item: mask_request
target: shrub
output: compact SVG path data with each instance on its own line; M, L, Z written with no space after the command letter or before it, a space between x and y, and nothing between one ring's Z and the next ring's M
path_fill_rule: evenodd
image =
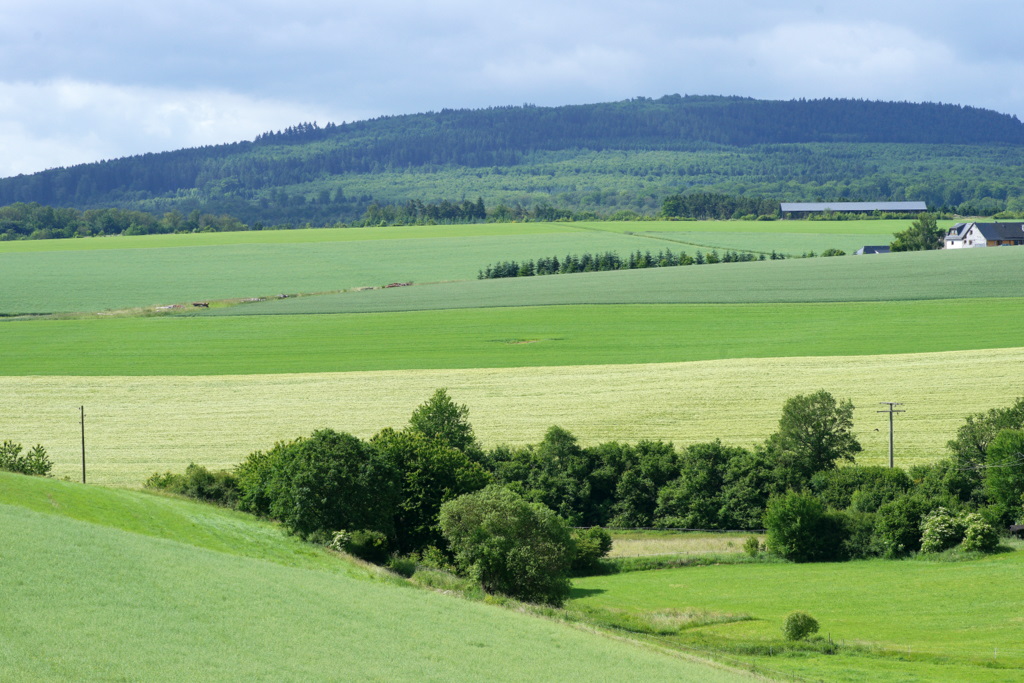
M593 527L585 530L578 530L573 533L573 537L575 548L574 558L571 567L575 571L587 571L595 569L599 565L599 560L607 555L612 547L612 539L610 534L601 527Z
M961 547L964 551L975 551L987 553L994 552L998 546L999 540L998 533L994 527L984 520L979 513L967 513L960 519L964 527L963 541Z
M821 255L822 257L826 257L841 256L846 255L845 251L837 248L830 248L823 251Z
M798 562L828 561L842 558L843 526L837 514L826 511L822 503L810 494L791 491L785 495L773 497L769 502L763 519L767 532L767 549L783 558Z
M144 486L196 499L232 507L236 505L238 498L238 480L235 474L224 470L211 471L200 465L191 462L183 475L167 472L163 474L155 473L145 482Z
M343 530L334 533L328 545L330 548L348 553L365 561L378 565L382 565L389 561L388 542L387 536L379 531L369 530L359 530L351 532Z
M569 594L570 586L567 576L573 557L573 545L567 523L548 508L538 503L530 503L509 489L492 485L478 492L464 495L443 505L440 514L440 525L460 571L479 581L487 592L504 594L517 599L560 606Z
M752 535L745 540L744 545L744 550L750 557L755 557L761 552L761 545L758 537Z
M963 520L953 515L945 507L939 507L924 518L922 525L921 552L941 552L957 545L964 538L965 525Z
M412 578L416 572L417 568L417 563L413 558L394 556L388 561L388 569L405 578Z
M49 476L52 466L44 447L38 444L22 455L23 446L10 441L4 441L0 446L0 470L5 470L17 473L30 475Z
M885 504L879 508L876 519L873 541L880 554L889 558L905 556L920 549L921 543L921 521L929 506L925 500L914 495L907 495Z
M786 639L793 641L802 640L815 633L819 630L819 623L809 614L797 611L789 614L785 619L782 630Z

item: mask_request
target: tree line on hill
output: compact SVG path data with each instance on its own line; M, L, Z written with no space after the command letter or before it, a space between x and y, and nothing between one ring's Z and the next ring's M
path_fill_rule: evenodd
M34 203L83 209L113 207L146 211L158 215L170 210L234 215L243 222L331 224L358 220L372 203L401 205L413 198L438 195L436 179L444 176L447 188L469 172L475 189L465 190L494 204L514 205L507 193L510 176L550 177L551 184L522 184L519 199L528 210L545 203L561 211L611 213L626 208L650 215L658 209L650 196L663 197L685 188L709 188L763 202L765 197L840 199L926 199L932 206L1002 211L1024 195L1019 175L1013 174L1024 139L1024 127L1014 116L954 105L834 100L762 101L745 98L671 96L565 107L499 107L477 110L450 110L322 126L307 122L244 142L130 157L0 179L0 204ZM618 195L623 176L645 180L610 207L608 188ZM985 144L983 174L969 147ZM948 151L953 145L969 163L954 168ZM772 212L744 207L744 214L766 215ZM382 185L363 180L382 177Z
M601 571L610 542L602 527L684 529L766 529L769 552L794 561L833 561L876 556L897 558L918 551L941 551L960 544L964 550L992 551L999 539L996 531L1024 516L1024 397L1011 406L969 416L949 444L950 458L905 470L855 465L861 447L852 430L853 404L823 391L786 400L776 431L754 448L730 446L716 440L677 448L667 442L644 440L634 444L611 442L585 447L566 429L552 426L537 445L484 449L475 438L466 407L455 404L443 389L415 410L406 429L385 429L367 441L328 429L252 454L233 471L212 472L192 464L184 474L154 474L145 485L224 504L281 521L290 531L310 540L327 543L380 563L451 566L510 596L559 604L565 597L568 571ZM508 525L517 520L540 535L518 538ZM489 524L486 534L472 524ZM569 532L569 526L595 530Z
M502 261L478 271L478 279L493 279L587 272L640 269L737 262L748 262L758 260L780 260L786 257L773 251L770 256L748 252L726 251L721 255L714 249L706 255L699 249L692 258L684 251L677 254L667 249L652 255L650 251L642 252L637 250L624 259L614 252L594 254L585 253L581 257L571 253L560 260L557 256L539 258L521 263L514 261Z

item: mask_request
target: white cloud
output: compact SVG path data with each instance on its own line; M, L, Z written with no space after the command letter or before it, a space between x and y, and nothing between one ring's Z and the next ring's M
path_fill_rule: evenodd
M215 90L191 91L163 88L121 86L64 79L41 83L0 83L0 147L6 151L0 162L0 175L11 175L129 155L251 139L262 132L279 129L303 121L327 122L330 118L324 109L266 100ZM356 113L348 116L350 120L360 116Z

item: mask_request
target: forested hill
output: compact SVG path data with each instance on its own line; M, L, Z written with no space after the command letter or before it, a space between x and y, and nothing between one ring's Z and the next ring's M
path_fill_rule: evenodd
M500 107L387 117L337 125L302 124L286 130L263 134L253 141L139 156L51 170L27 176L0 179L0 205L22 202L81 208L115 206L153 211L221 207L250 219L259 211L267 212L273 219L331 221L365 208L367 202L466 198L466 184L458 186L463 196L440 196L437 190L382 195L367 184L348 181L364 175L461 169L509 169L536 164L543 153L590 152L719 152L732 148L745 155L758 146L812 144L908 144L1024 147L1024 126L1017 118L982 109L952 105L878 102L843 99L770 101L733 97L670 96L657 99L641 98L621 102L557 107ZM888 199L902 192L888 181L868 199ZM801 181L843 180L841 169ZM850 163L848 180L874 170ZM484 188L468 196L498 200ZM557 183L544 193L554 199L562 188ZM707 183L682 181L675 189Z

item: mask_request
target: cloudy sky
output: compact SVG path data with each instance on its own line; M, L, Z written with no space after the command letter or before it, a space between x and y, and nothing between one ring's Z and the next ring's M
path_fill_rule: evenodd
M1024 48L1011 30L1024 24L1022 0L861 0L854 2L791 0L506 0L502 3L461 0L348 0L334 3L299 0L33 0L0 0L0 177L140 153L243 140L302 121L339 122L389 114L528 103L547 105L597 102L667 94L724 94L776 99L835 97L944 102L983 107L1024 117Z

